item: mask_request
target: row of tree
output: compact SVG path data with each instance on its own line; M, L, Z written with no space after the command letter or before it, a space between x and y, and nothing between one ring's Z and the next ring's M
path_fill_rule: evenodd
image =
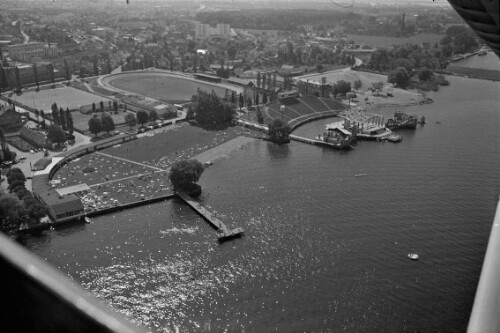
M5 161L14 161L16 157L16 152L11 151L8 146L6 142L4 133L2 129L0 127L0 147L2 150L3 154L0 154L0 163L4 162Z
M97 137L98 132L104 131L108 133L114 130L115 129L115 125L112 117L108 114L103 113L99 118L96 114L91 119L90 118L88 123L89 131L95 135Z
M58 107L56 103L53 103L51 107L51 113L54 124L59 126L65 131L69 132L69 134L73 134L74 129L72 116L70 111L67 107L65 111L61 106L58 110Z
M9 193L0 192L0 221L1 230L5 232L13 231L19 228L23 224L34 224L38 223L40 218L44 217L47 213L46 209L38 200L33 197L32 193L27 190L25 186L26 177L19 168L13 168L8 171L6 176L8 184L8 189Z

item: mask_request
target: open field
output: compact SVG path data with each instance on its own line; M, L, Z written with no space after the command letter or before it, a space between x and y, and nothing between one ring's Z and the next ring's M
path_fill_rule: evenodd
M193 95L195 95L198 89L209 91L213 90L220 96L224 96L227 90L234 90L238 92L242 91L242 88L234 86L221 84L214 84L186 77L179 76L161 72L144 71L142 72L126 72L106 77L101 81L105 87L117 88L117 89L131 93L137 94L172 103L180 103L190 101Z
M229 128L223 131L208 131L185 123L175 126L171 130L152 136L145 136L138 140L116 147L112 147L102 151L107 154L124 158L165 169L169 168L173 161L178 159L189 158L218 145L234 138L243 133L243 130L239 127Z
M390 84L387 83L387 76L385 75L360 71L356 71L349 69L344 69L317 74L313 74L296 77L295 79L312 82L316 82L320 83L322 77L326 77L327 82L336 82L340 80L343 80L351 83L351 86L355 80L361 80L362 86L358 91L359 106L364 107L367 105L409 105L417 104L419 100L423 100L423 97L418 92L395 88ZM373 83L382 81L385 85L380 96L372 93L369 89ZM387 92L392 93L393 97L387 97ZM364 100L368 97L368 101Z
M438 34L427 33L423 33L412 36L400 38L396 37L371 36L367 35L362 35L348 34L346 39L353 39L357 45L358 44L367 45L378 48L383 47L388 48L394 45L402 45L410 43L413 44L421 44L424 42L428 42L432 45L440 40L444 35Z
M382 81L383 82L387 82L387 76L385 75L352 70L348 68L344 68L346 69L341 69L322 73L318 73L310 74L305 75L296 77L295 80L300 80L305 81L309 80L310 83L314 83L321 84L321 78L325 76L327 83L334 83L340 80L343 80L351 83L351 86L355 80L361 80L363 84L361 90L365 91L371 87L371 83Z
M46 112L51 110L51 106L55 101L58 106L64 109L68 108L71 110L76 109L80 106L94 103L98 106L100 101L104 101L107 106L109 99L105 98L70 87L59 87L61 88L49 89L43 89L38 92L32 91L25 92L17 97L16 93L12 95L11 99L19 102L27 106L43 110Z

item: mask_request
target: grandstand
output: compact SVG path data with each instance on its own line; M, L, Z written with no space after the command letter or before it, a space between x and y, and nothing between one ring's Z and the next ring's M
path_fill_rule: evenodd
M303 119L312 119L314 114L327 112L325 111L341 110L346 109L344 105L338 101L326 98L310 97L293 97L280 100L278 100L267 105L263 113L264 119L264 123L267 124L271 122L275 119L282 119L289 123L291 122L295 124L298 121L293 121L298 118ZM286 107L282 110L282 106ZM305 117L310 115L312 117Z

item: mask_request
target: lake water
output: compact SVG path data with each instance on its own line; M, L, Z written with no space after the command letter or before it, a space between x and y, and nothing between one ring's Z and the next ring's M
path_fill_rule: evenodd
M200 182L204 189L200 201L213 209L232 227L244 227L246 236L220 245L213 229L182 202L173 200L93 219L93 223L54 231L27 240L27 246L133 321L153 331L268 332L379 332L384 331L463 332L467 325L500 190L499 117L500 83L449 76L451 85L429 95L435 103L399 109L427 117L428 124L413 131L402 131L403 143L360 142L353 151L341 152L294 142L284 147L257 140L207 169ZM296 130L297 134L314 136L323 131L327 119L308 124ZM409 252L419 253L420 261L412 261L407 258ZM389 117L398 109L388 108L380 111Z
M492 52L488 52L485 56L481 56L475 55L459 61L452 63L454 67L455 66L474 68L485 69L495 70L500 71L500 59Z

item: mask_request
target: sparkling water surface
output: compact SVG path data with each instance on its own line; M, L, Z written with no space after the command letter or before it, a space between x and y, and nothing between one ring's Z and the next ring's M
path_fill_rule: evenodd
M71 277L76 282L135 322L155 332L306 332L403 332L460 332L466 329L500 190L499 106L500 84L479 80L450 77L451 85L429 95L436 102L426 105L378 110L388 117L398 110L426 116L428 123L414 131L402 131L403 143L360 142L353 151L341 152L295 142L281 146L257 140L208 168L199 182L204 189L199 201L213 210L231 227L242 227L247 231L243 238L219 244L214 230L187 206L177 199L95 218L90 224L64 228L27 239L27 246ZM295 134L314 137L333 119L324 119L296 129ZM420 260L412 261L407 258L409 252L419 253Z

